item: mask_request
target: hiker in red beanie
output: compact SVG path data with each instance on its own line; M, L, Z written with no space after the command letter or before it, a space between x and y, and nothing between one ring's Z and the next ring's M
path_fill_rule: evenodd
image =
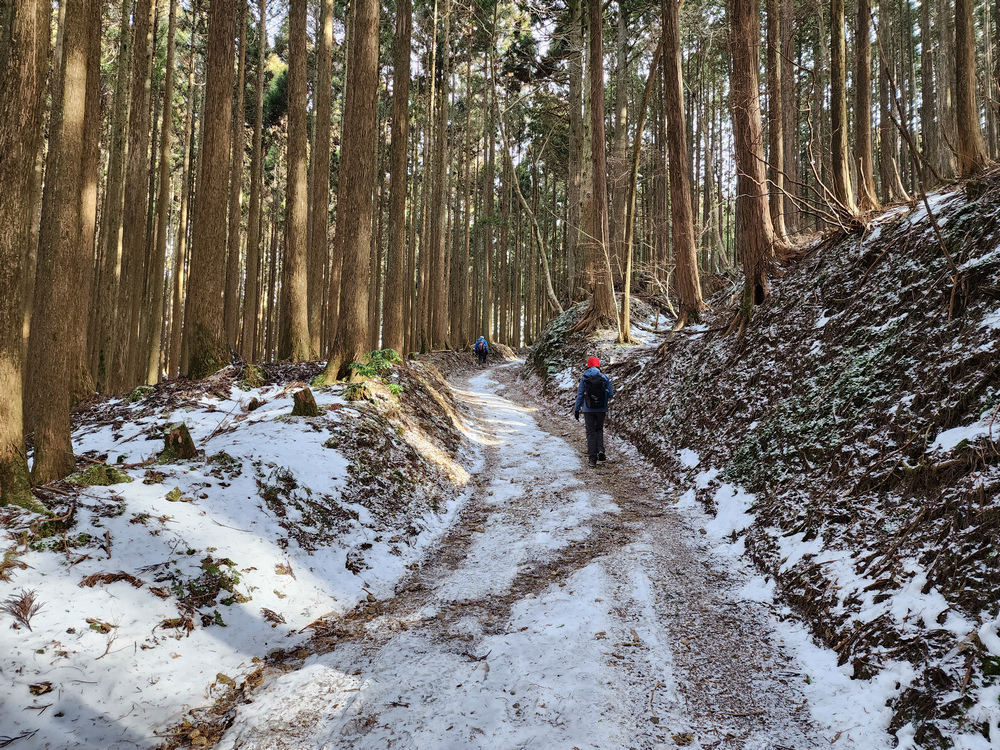
M579 421L581 410L584 415L588 445L589 467L596 467L598 461L606 461L603 430L604 424L614 392L609 377L600 371L600 360L592 355L587 361L587 367L580 380L574 410L574 417Z

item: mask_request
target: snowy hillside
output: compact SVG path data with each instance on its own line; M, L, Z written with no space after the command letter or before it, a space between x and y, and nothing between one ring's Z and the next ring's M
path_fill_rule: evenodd
M310 624L324 615L349 613L359 602L385 597L441 534L460 503L472 455L458 456L461 424L443 384L428 367L398 367L387 385L401 386L398 397L383 385L354 396L349 385L315 390L319 417L292 417L293 395L314 372L305 367L273 368L269 383L250 388L230 367L204 383L177 382L133 393L134 403L116 399L83 411L73 436L77 453L108 464L114 485L84 487L72 482L106 481L109 471L101 464L42 492L57 519L37 521L4 508L5 539L0 590L6 603L0 622L0 673L6 682L0 715L0 738L25 740L18 747L148 748L189 709L229 702L260 681L262 659L275 649L293 649L311 635ZM200 452L193 460L158 461L166 425L185 422Z

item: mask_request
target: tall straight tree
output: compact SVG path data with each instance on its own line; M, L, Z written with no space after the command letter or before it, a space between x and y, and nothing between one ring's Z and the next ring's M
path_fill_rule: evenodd
M574 329L580 331L611 327L618 328L618 319L609 254L609 221L608 217L604 86L602 5L601 0L588 0L588 24L589 28L588 73L590 89L590 104L592 132L593 194L589 226L591 235L590 245L595 272L595 283L589 308Z
M663 11L664 81L664 107L667 117L667 139L672 228L676 268L676 287L679 305L677 327L683 327L690 320L697 321L704 307L700 286L692 211L691 191L685 135L686 131L683 98L678 0L664 0Z
M100 164L100 135L102 127L101 108L101 34L104 8L102 0L92 0L88 5L87 86L83 136L81 216L81 258L87 258L78 267L80 274L76 280L77 288L83 292L75 294L70 314L69 336L67 342L70 370L71 406L94 394L94 383L88 355L87 340L92 316L94 269Z
M262 231L262 185L263 181L262 160L263 112L264 91L267 0L259 0L258 17L258 49L255 117L251 161L251 182L248 213L247 262L240 353L244 360L253 361L258 351L258 319L260 311L260 266Z
M0 79L0 185L4 186L0 193L0 507L12 504L38 511L44 510L33 498L30 490L22 419L23 356L22 324L24 311L24 261L30 239L34 205L23 197L30 194L42 123L49 42L51 3L44 0L13 0L0 15L0 67L5 73Z
M406 230L407 162L409 126L410 61L412 22L411 0L398 0L396 6L395 33L393 43L393 101L391 135L389 215L389 230L387 254L385 290L383 300L383 323L382 346L403 354L405 336L403 311L406 288L404 277Z
M769 293L768 275L775 259L774 235L767 198L765 182L758 72L759 46L759 14L756 2L752 0L729 0L728 10L731 35L731 105L737 175L736 228L744 270L744 292L738 320L741 331L752 316L754 305L762 303Z
M437 116L433 174L433 195L431 207L431 267L429 308L430 320L430 345L433 350L446 345L448 320L448 296L446 259L447 255L447 221L449 134L450 102L450 38L451 0L444 0L443 22L444 32L442 44L443 54L443 64L435 116Z
M72 327L77 280L91 261L90 249L81 242L83 185L84 130L87 86L87 60L91 41L88 22L90 0L65 0L66 8L61 71L57 79L61 89L54 98L62 104L54 119L55 129L51 136L47 160L47 188L43 200L52 201L51 220L42 224L39 245L36 291L29 346L30 371L39 375L28 380L26 398L35 404L33 425L35 446L32 481L41 484L62 478L76 470L70 432L70 398L71 348L66 345Z
M316 46L317 68L317 80L315 98L315 120L309 192L308 268L308 316L310 355L314 358L321 357L323 311L324 273L329 253L328 237L330 193L332 66L333 32L333 0L320 0L320 15Z
M896 127L892 121L894 110L892 99L890 80L898 81L896 69L895 25L893 17L895 9L895 0L878 0L879 22L877 29L880 43L879 123L880 141L879 147L880 175L883 203L889 203L908 199L900 179L897 156L899 144Z
M831 108L832 130L832 158L834 193L836 198L843 210L852 215L857 213L850 177L847 117L845 13L844 0L831 0Z
M286 203L285 230L286 236L281 299L281 322L279 337L278 358L304 362L309 356L309 330L307 292L307 244L308 222L306 106L307 105L306 54L307 0L290 0L289 9L288 134L288 165L285 199Z
M189 291L185 313L186 359L187 374L194 379L204 378L228 363L229 351L223 325L224 311L223 299L227 232L227 194L229 166L236 24L236 0L212 0L209 11L208 44L206 68L204 127L202 137L199 174L194 202Z
M584 129L583 114L583 49L581 0L568 0L569 18L569 127L567 193L567 237L566 241L568 298L571 305L577 298L577 274L581 228L581 203Z
M976 40L974 20L974 0L955 0L956 58L956 100L958 135L957 152L960 174L963 178L972 176L982 170L988 161L988 157L980 126L980 117L976 91Z
M178 376L181 359L181 351L184 305L187 282L188 245L192 163L195 101L197 97L194 81L196 37L195 30L198 26L199 4L196 0L192 8L187 81L187 102L185 120L181 193L178 214L178 226L176 234L172 291L172 310L170 322L170 341L167 359L167 375L171 378Z
M244 103L247 38L247 0L237 0L237 29L239 46L232 126L231 160L229 180L228 202L229 208L226 265L226 279L224 297L224 323L228 344L231 350L235 351L238 343L240 312L240 296L241 222L243 172L245 145L245 116Z
M107 177L103 199L99 255L101 266L96 290L95 311L90 357L98 391L106 392L109 386L119 283L118 277L121 248L121 229L124 194L124 176L129 105L129 62L131 55L132 27L128 20L131 14L132 0L122 0L118 51L116 65L113 112L109 129Z
M793 177L785 183L785 189L788 194L784 202L783 221L785 233L797 230L801 225L795 200L799 193L797 184L800 169L798 129L799 117L799 94L795 78L795 38L796 22L794 0L780 0L780 30L782 55L781 59L782 81L781 92L783 147L783 162L785 174ZM719 200L719 210L721 215L723 201Z
M336 334L324 375L328 381L350 375L350 364L363 358L368 337L369 260L373 213L374 161L372 157L375 145L377 114L379 0L356 0L353 6L348 65L352 83L346 90L344 109L344 132L352 135L344 144L340 168L340 187L337 206L337 232L342 235L342 294Z
M626 3L619 3L615 49L615 72L614 131L612 139L612 154L609 177L614 188L611 192L610 201L609 225L612 247L612 266L615 282L622 282L625 251L627 184L629 170L627 157L628 89L628 8Z
M769 200L776 236L783 239L786 235L783 206L785 198L784 191L785 170L783 120L783 87L789 84L783 80L783 75L781 53L790 54L790 50L783 49L781 27L780 0L766 0L767 38L767 75L769 186Z
M161 316L163 307L163 274L167 249L167 228L171 195L170 182L171 167L170 150L173 110L174 41L176 28L177 0L169 0L166 67L165 72L160 149L159 173L158 178L156 236L154 254L154 270L151 274L153 300L152 309L153 313L150 325L150 342L147 360L146 382L152 384L159 383L162 336Z
M124 193L125 197L122 224L121 273L116 317L111 376L108 387L113 391L120 392L134 386L138 381L140 358L145 366L145 358L139 357L139 324L147 254L147 212L149 169L148 153L150 137L150 98L151 88L149 73L153 43L153 18L156 8L151 0L136 0L134 7L133 43L131 64L130 107Z
M323 290L324 274L330 252L328 239L330 223L330 105L332 96L333 40L333 0L320 0L319 28L316 33L316 124L313 130L312 162L309 185L309 278L308 285L309 309L309 350L312 357L320 357L323 344Z
M860 212L866 213L879 208L874 179L871 118L872 111L871 100L872 95L871 84L872 51L871 46L871 7L870 0L858 0L858 6L855 39L855 52L856 58L854 87L855 91L855 156L858 173L858 208ZM929 61L931 55L927 51L924 58ZM922 5L927 7L927 0L923 0Z

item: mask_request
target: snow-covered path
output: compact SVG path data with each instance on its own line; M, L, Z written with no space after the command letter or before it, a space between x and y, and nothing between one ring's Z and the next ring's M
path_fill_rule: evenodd
M761 610L730 597L726 575L701 559L695 533L663 500L634 457L615 456L597 471L587 471L574 425L503 397L514 372L501 368L482 372L459 386L459 395L474 405L482 454L477 486L450 535L389 601L373 603L316 635L316 652L256 693L251 704L240 707L219 748L241 748L651 748L661 747L807 748L829 743L810 723L804 699L795 686L803 676L788 666Z

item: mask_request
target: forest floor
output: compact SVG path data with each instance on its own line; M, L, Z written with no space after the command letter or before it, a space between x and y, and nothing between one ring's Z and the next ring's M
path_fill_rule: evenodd
M735 557L716 554L714 544L739 522L723 510L712 520L693 505L680 506L670 484L609 431L607 462L587 470L582 425L535 397L510 364L472 373L452 372L455 399L470 408L465 423L479 454L464 504L433 554L397 585L395 597L361 603L350 615L324 620L306 648L287 653L287 663L227 719L231 726L216 746L222 748L628 748L807 748L824 746L889 747L886 711L837 670L835 656L814 646L802 627L782 621L752 594L759 582Z

